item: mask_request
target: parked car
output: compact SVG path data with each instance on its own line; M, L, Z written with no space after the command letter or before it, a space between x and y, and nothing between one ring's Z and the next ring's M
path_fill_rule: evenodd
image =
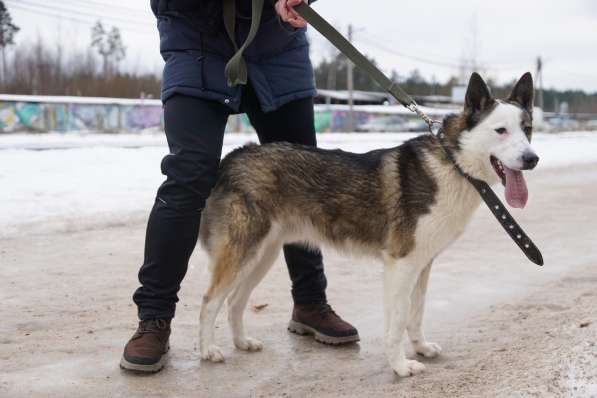
M407 128L408 123L406 119L400 116L387 116L385 117L381 117L373 118L361 125L357 126L356 130L360 132L385 132L408 131Z
M550 118L547 122L551 129L556 130L573 130L578 129L580 125L578 121L567 117L553 117L555 118Z
M373 118L365 123L358 126L356 130L360 132L420 132L428 130L427 124L424 121L416 119L409 120L401 116L395 116L389 116Z
M406 122L405 126L405 130L401 130L403 131L414 132L425 132L429 130L429 128L427 124L422 120L418 119L414 119Z
M590 130L597 130L597 119L593 119L595 120L590 120L586 122L585 127Z

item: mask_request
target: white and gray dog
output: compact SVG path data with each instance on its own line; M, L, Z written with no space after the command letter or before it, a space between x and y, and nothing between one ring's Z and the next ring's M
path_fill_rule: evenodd
M224 359L221 350L214 343L214 323L224 301L228 297L228 316L235 346L242 350L255 351L262 349L262 342L247 336L243 323L243 313L251 292L267 273L285 243L304 242L313 246L326 244L344 251L368 255L381 259L384 265L384 303L386 352L391 368L402 377L422 372L424 364L406 357L402 342L406 331L416 353L432 358L441 352L440 345L426 340L422 328L425 295L432 261L461 234L480 203L478 192L456 171L437 138L430 135L422 135L394 148L359 154L280 143L260 146L251 145L235 150L223 160L218 181L203 213L200 234L201 241L210 258L211 281L203 299L200 317L200 350L202 359L218 362ZM507 202L514 207L525 207L528 195L522 170L533 169L539 160L530 144L532 131L533 83L530 73L523 75L505 101L494 99L482 78L475 72L470 80L462 113L449 116L443 122L444 144L462 170L473 177L491 184L501 181L505 186Z

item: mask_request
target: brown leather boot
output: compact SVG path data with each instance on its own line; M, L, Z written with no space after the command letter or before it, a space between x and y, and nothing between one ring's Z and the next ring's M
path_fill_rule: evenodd
M316 341L326 344L336 345L350 343L359 341L358 331L350 324L339 317L328 304L314 304L310 305L295 305L290 323L287 330L300 335L313 335Z
M169 337L171 332L169 320L157 319L153 320L140 321L136 332L125 346L123 355L120 363L120 367L127 370L146 372L157 372L163 368L169 347Z

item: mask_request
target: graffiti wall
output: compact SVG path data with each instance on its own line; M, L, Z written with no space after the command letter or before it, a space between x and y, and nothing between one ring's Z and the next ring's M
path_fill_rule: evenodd
M29 101L19 98L19 100L0 100L0 132L4 133L17 132L43 132L54 131L58 132L79 131L109 132L128 131L137 131L149 129L161 129L163 124L162 117L162 108L159 102L133 104L127 103L85 103L83 99L76 102L64 103L55 102Z
M29 132L98 132L115 133L120 132L163 131L163 114L162 105L159 100L146 100L99 98L4 95L0 94L0 133ZM404 117L404 122L413 115L400 106L354 106L354 118L356 130L371 131L391 131L397 127L396 120ZM350 114L347 105L315 105L315 126L317 132L333 132L346 131ZM231 116L226 127L227 131L245 132L253 130L245 114ZM440 118L451 110L426 109L426 113Z

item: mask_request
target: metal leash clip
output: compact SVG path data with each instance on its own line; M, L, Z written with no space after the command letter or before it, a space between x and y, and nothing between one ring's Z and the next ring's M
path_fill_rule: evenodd
M431 118L424 113L419 107L417 103L413 101L405 107L412 112L417 114L428 126L429 132L436 137L442 138L444 137L439 136L442 126L442 122Z
M437 137L441 139L443 139L443 134L441 130L442 130L443 124L441 121L435 120L431 120L431 123L429 124L428 125L430 133Z

